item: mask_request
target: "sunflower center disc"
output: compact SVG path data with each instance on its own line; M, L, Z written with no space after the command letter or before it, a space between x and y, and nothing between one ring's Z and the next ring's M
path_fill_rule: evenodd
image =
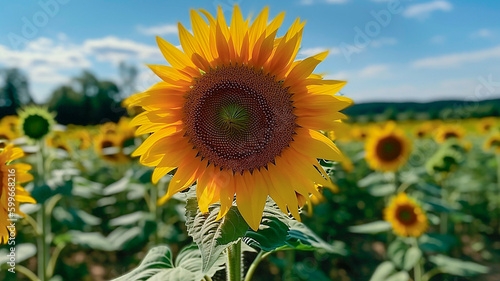
M24 122L23 126L23 130L25 134L29 137L33 139L39 139L49 133L49 122L44 117L37 115L30 115L32 116L28 116Z
M397 211L397 217L400 222L401 223L405 225L411 225L416 222L417 218L413 207L409 206L400 206Z
M400 157L402 152L402 146L401 142L397 138L390 136L379 141L379 142L376 149L378 157L383 160L386 161L393 161Z
M223 169L230 169L236 172L250 171L264 167L269 163L274 163L275 158L293 139L294 131L297 126L295 122L296 117L293 113L293 107L290 99L291 95L280 83L275 81L273 77L247 66L223 66L206 73L196 81L192 88L186 95L187 100L184 109L184 121L186 125L186 134L197 151L199 156L207 159L210 163Z
M445 134L444 138L447 139L456 138L459 136L455 133L453 132L449 132Z

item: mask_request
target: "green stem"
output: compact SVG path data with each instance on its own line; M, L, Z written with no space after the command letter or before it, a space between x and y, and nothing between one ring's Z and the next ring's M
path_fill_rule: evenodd
M29 269L21 265L16 265L16 271L24 275L29 279L33 281L40 281L40 279Z
M286 263L285 266L283 278L285 280L290 280L294 278L292 278L293 272L292 274L293 268L293 266L295 262L295 251L291 250L292 251L286 251L285 254Z
M151 202L150 203L150 212L153 214L154 220L157 226L155 231L154 234L154 241L155 245L158 245L160 241L158 233L159 227L159 212L158 214L159 209L157 204L158 198L158 189L156 185L151 185L150 190L151 195L150 198Z
M250 281L261 260L262 260L265 252L264 251L260 251L257 256L252 263L249 268L244 279L244 281Z
M49 260L48 265L47 275L49 276L53 276L57 260L60 254L66 245L67 244L63 243L58 245L57 246Z
M237 242L230 246L227 250L227 255L228 259L226 264L227 276L227 280L230 281L241 281L242 279L242 267L241 263L242 259L241 244L241 240L240 238Z
M430 281L432 277L436 276L435 275L443 273L440 268L436 267L434 268L422 276L422 281Z
M422 258L420 258L417 262L414 267L414 281L422 281L422 274L423 270L421 260L422 262ZM418 248L418 243L417 238L413 238L412 241L412 246Z
M205 281L212 281L212 278L209 276L205 275L203 279Z
M448 213L442 212L441 211L440 218L440 233L443 234L447 234L448 232ZM448 192L445 184L445 180L443 180L440 182L441 190L441 200L444 204L445 203L447 202Z
M37 258L38 272L38 277L43 281L47 280L46 267L47 248L46 241L46 226L45 203L41 203L40 209L37 214L38 227L40 235L37 238L37 242L38 254ZM39 142L39 150L37 159L37 163L38 177L37 182L38 186L42 186L45 182L44 177L44 154L42 142Z

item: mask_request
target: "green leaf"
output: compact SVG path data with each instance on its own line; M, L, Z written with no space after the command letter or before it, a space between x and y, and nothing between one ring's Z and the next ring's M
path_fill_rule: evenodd
M225 260L224 256L220 257L209 271L205 273L202 272L202 262L200 250L194 244L188 246L181 250L176 259L173 263L171 250L166 246L159 246L150 250L139 266L127 274L116 279L113 281L160 281L164 280L175 281L201 281L205 275L212 277L215 272L223 268Z
M367 189L368 193L370 193L370 195L377 197L382 197L390 195L395 193L396 189L395 185L391 183L392 184L381 184L369 186Z
M422 256L422 251L417 247L412 247L406 251L404 258L403 269L407 271L411 270L418 262Z
M145 218L150 215L147 213L142 211L138 211L133 213L121 216L113 219L109 221L109 225L112 226L117 226L132 225Z
M312 251L314 250L325 251L329 253L335 253L341 255L346 255L347 251L343 242L338 241L332 244L328 243L315 234L312 230L302 223L297 221L290 221L290 229L286 241L288 246L290 246L297 250L301 250Z
M375 270L371 278L370 277L370 281L386 281L388 276L395 272L395 267L393 263L389 261L384 261L386 262L381 263Z
M216 263L220 256L226 248L230 246L243 236L248 229L248 226L236 207L232 206L226 215L221 220L216 220L220 209L220 204L212 204L209 208L209 212L204 214L199 210L196 196L188 196L186 207L186 224L188 232L200 249L203 263L202 269L203 273L208 272L212 266ZM195 194L191 190L190 194Z
M458 259L456 259L443 255L436 255L429 258L430 261L437 265L442 272L454 275L463 276L472 276L486 273L489 271L488 267L472 262L463 261Z
M37 250L36 246L33 244L27 243L23 243L25 244L20 244L15 246L15 252L13 252L15 259L15 263L20 263L27 259L32 257L36 254ZM0 249L0 265L3 265L9 262L10 258L10 255L13 253L9 251L10 247L2 249Z
M349 231L355 233L370 234L374 234L387 231L391 229L391 225L389 222L385 221L374 221L376 222L372 222L365 224L354 226L349 227Z
M400 239L395 239L388 247L387 254L389 258L394 264L395 266L399 268L403 268L404 266L405 255L409 248L409 246Z
M379 184L385 182L386 180L386 175L385 175L382 173L374 172L370 174L363 178L358 181L358 186L364 188L362 187L367 187L375 184Z
M284 214L272 200L268 198L264 209L263 216L258 231L254 231L250 229L246 232L242 242L256 249L261 249L269 252L285 245L289 229L289 225L292 220L289 216Z
M408 272L404 271L401 271L397 273L392 275L384 281L406 281L410 280L410 276L409 276Z
M430 233L422 235L419 239L419 244L421 249L425 252L440 252L444 253L449 251L451 247L453 247L458 242L456 237L452 236L453 235L433 234Z
M109 185L103 189L103 195L107 196L110 195L119 193L125 191L130 183L130 178L128 177L123 177L123 178Z

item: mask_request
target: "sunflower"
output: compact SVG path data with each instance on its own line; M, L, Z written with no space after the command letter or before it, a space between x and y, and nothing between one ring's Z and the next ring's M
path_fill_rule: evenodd
M435 137L436 142L440 143L444 143L446 141L450 139L455 139L459 141L462 140L466 133L464 128L458 125L454 125L444 124L437 129Z
M12 161L18 159L24 155L23 151L19 148L15 148L13 144L8 144L5 148L0 150L0 179L1 183L0 190L0 244L5 243L9 237L9 230L7 227L9 223L8 219L15 213L24 217L24 214L19 211L19 203L37 203L24 188L19 184L31 181L34 177L27 172L31 169L30 165L19 163L13 164ZM14 196L15 201L11 201L12 196ZM11 233L10 235L15 235L15 233Z
M142 164L156 167L152 177L153 184L172 170L178 169L170 182L167 193L157 203L162 204L174 194L187 188L197 181L198 208L206 213L210 204L220 201L221 207L218 218L224 217L231 206L235 195L238 209L252 229L258 229L266 200L269 194L283 212L291 214L300 220L296 192L307 198L309 193L318 194L314 184L330 186L331 182L316 159L321 158L337 161L342 160L342 155L332 141L317 130L334 130L345 116L338 111L352 104L351 99L333 95L345 85L345 81L325 80L319 75L312 73L317 65L327 57L327 51L300 61L294 61L299 49L304 23L297 19L283 37L276 37L277 31L284 18L284 12L268 23L268 8L264 9L250 25L250 20L244 20L239 8L235 6L230 26L227 26L220 6L216 19L206 11L191 11L193 35L179 22L179 36L183 51L158 37L157 41L161 51L171 66L151 65L151 69L163 80L146 91L131 97L130 106L141 106L145 111L134 118L131 125L138 126L137 135L153 132L132 155L139 156Z
M119 135L113 134L99 134L95 139L94 146L95 150L99 156L103 159L113 163L124 163L130 160L129 156L128 156L123 153L122 144L123 139Z
M406 193L399 193L398 195L392 198L388 206L384 210L384 220L390 222L395 233L400 236L410 237L419 237L428 229L428 223L427 216L420 206L412 199L408 197Z
M491 132L491 130L495 129L495 127L497 124L496 119L493 117L484 117L486 118L482 118L479 122L475 123L477 124L477 128L480 134L487 134Z
M64 132L58 131L56 132L55 132L47 138L46 142L48 146L66 151L66 152L70 152L72 150L71 149L68 143L68 139Z
M72 132L71 137L71 139L75 140L79 150L84 150L88 148L92 145L92 138L90 132L83 128L76 130Z
M55 123L54 116L52 113L48 112L46 108L35 106L28 106L19 112L19 129L21 134L29 138L29 139L37 141L42 139L49 135Z
M380 129L372 129L365 144L366 159L370 167L375 170L386 171L396 171L403 165L406 163L411 152L411 143L410 139L406 137L405 132L398 128L394 122L390 122Z
M435 125L431 122L423 122L423 123L416 127L414 131L414 136L419 139L425 138L429 136L435 128Z
M9 127L5 125L0 125L0 148L3 148L5 145L5 143L9 143L10 142L16 138L15 133L11 131Z
M353 140L360 141L365 141L368 137L369 130L367 127L363 127L359 125L353 125L350 129L350 135Z
M0 127L4 127L4 126L10 130L14 135L14 138L17 138L19 135L19 130L18 126L19 120L18 116L14 115L10 115L8 116L4 116L0 121Z
M496 132L496 133L490 136L485 142L483 147L485 151L490 152L488 151L493 151L496 153L500 153L500 132Z

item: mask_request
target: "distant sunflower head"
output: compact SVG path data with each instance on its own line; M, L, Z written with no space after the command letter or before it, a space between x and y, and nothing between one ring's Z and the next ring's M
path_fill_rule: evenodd
M19 121L19 117L15 115L10 115L8 116L4 116L0 121L0 127L3 127L8 129L13 133L15 138L17 138L19 134L19 130L18 125Z
M500 154L500 132L497 132L487 138L485 142L483 147L485 151L489 152L492 151L498 154L499 152Z
M465 130L462 126L456 125L447 124L443 124L437 129L435 137L436 142L441 143L443 143L448 140L453 139L457 140L459 141L463 139L465 135Z
M79 150L84 150L88 148L92 145L92 137L90 133L90 132L83 128L74 131L71 135L71 139L75 141L77 146Z
M14 140L16 137L15 133L11 131L8 127L4 125L0 125L0 148L6 147L5 146L6 144Z
M131 106L140 106L145 111L133 119L132 126L139 126L137 134L152 133L134 153L144 165L156 167L152 179L155 183L166 174L177 169L166 194L158 203L163 203L175 193L185 189L197 182L198 204L202 212L207 212L210 204L221 201L219 218L224 216L231 207L235 193L237 206L244 218L253 229L258 229L266 200L269 194L283 211L292 213L299 220L297 193L305 197L317 192L314 184L332 185L329 179L316 159L341 160L341 154L332 141L317 130L335 130L345 116L338 111L351 104L351 100L335 95L346 83L342 81L326 80L313 72L316 66L327 57L327 51L300 61L294 61L300 46L304 24L298 18L282 37L276 37L278 29L283 21L284 13L269 21L267 7L252 22L244 18L236 5L229 27L220 7L216 18L205 11L191 11L192 34L180 22L178 26L182 51L162 39L157 39L160 49L170 66L154 65L149 66L163 81L144 92L133 96L128 101Z
M434 124L431 122L423 122L423 123L416 127L414 131L414 136L419 139L425 138L427 137L433 132L434 128Z
M24 214L19 211L19 203L37 203L30 195L20 184L33 180L33 176L27 172L31 169L30 165L19 163L11 163L14 161L24 156L22 149L16 147L12 144L9 144L0 150L0 198L3 200L0 200L0 244L6 243L10 235L15 235L15 233L9 234L9 230L7 227L11 207L8 203L11 201L8 201L9 193L15 193L15 213L24 217Z
M497 122L496 118L492 117L486 117L481 119L476 123L477 125L478 132L482 134L487 134L489 133L496 128L497 124Z
M21 134L27 137L32 140L38 141L43 139L50 134L55 122L53 113L48 112L46 108L35 106L29 106L22 109L19 113L19 129Z
M357 125L353 125L350 129L350 134L352 139L358 141L365 141L368 137L369 132L370 130L368 127L364 126Z
M46 140L47 145L54 148L63 150L70 153L71 149L69 145L67 136L64 132L58 131L50 135Z
M111 134L99 134L94 141L94 146L95 150L100 157L105 160L112 163L125 163L130 161L130 157L123 153L122 144L122 139L119 135Z
M390 222L393 228L393 230L397 235L405 237L419 237L428 229L428 220L426 214L418 204L412 199L408 197L406 193L401 193L392 198L388 206L384 210L384 220Z
M395 123L391 122L381 129L373 129L370 133L370 135L365 144L366 159L370 167L375 170L386 171L396 171L403 165L406 163L411 152L411 141L402 130L396 127Z

